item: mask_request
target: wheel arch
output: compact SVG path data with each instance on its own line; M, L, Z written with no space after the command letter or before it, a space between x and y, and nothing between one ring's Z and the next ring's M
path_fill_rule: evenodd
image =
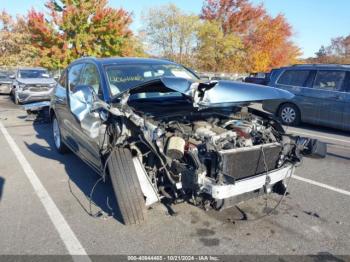
M51 122L53 118L53 116L57 115L56 114L54 109L50 107L49 112L49 117Z

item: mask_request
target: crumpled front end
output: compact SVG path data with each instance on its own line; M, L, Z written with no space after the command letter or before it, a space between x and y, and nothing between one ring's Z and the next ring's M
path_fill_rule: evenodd
M308 155L316 157L324 157L326 148L324 144L314 140L286 135L279 123L260 112L244 107L238 107L230 112L207 110L194 111L188 114L152 116L147 113L142 117L128 106L123 104L122 108L118 107L109 108L110 112L116 116L123 116L129 121L113 120L110 126L116 135L117 146L124 146L129 147L143 167L138 169L139 177L146 177L151 189L143 193L153 199L166 198L175 203L185 201L206 208L210 207L219 208L229 207L236 203L262 194L286 190L286 180L293 175L295 166L299 164L303 156Z
M23 89L24 88L20 88L16 91L17 95L19 103L26 103L44 101L50 101L54 89L53 87L49 87L43 86L45 87L30 87Z
M264 113L241 105L257 100L274 99L292 96L289 93L258 87L226 83L191 83L183 79L170 78L168 79L156 80L120 94L115 104L108 104L100 100L91 103L80 103L84 95L77 92L70 98L80 106L70 108L80 122L82 130L92 138L104 142L100 146L106 162L112 147L126 147L130 149L134 157L135 168L148 206L163 198L175 203L186 201L196 206L222 208L263 193L282 191L286 192L285 180L293 174L295 166L299 164L303 156L325 157L326 146L315 140L287 135L277 121ZM148 103L146 107L128 100L131 95L144 92L171 92L175 90L188 97L185 107L182 102L171 102L171 110L167 110L166 100L162 101L163 110L159 110L159 105ZM226 98L220 93L226 90L231 90L230 97ZM249 99L249 92L257 91ZM110 138L105 139L106 132ZM216 97L215 90L219 93Z

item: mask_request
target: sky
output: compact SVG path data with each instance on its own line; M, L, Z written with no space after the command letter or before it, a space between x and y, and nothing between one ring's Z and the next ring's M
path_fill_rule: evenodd
M309 57L314 55L322 45L329 45L331 38L342 36L350 35L350 0L254 0L250 0L256 4L263 3L270 15L275 16L280 13L284 14L288 22L292 25L294 33L293 39L303 52L303 57ZM166 4L172 2L185 11L197 14L201 11L203 0L175 0L171 1L167 0L109 0L109 5L113 7L122 7L132 13L134 22L131 27L136 33L142 26L142 22L141 18L142 14L147 8ZM44 10L44 4L47 0L0 0L0 10L4 9L12 14L26 14L29 9L33 7L39 10Z

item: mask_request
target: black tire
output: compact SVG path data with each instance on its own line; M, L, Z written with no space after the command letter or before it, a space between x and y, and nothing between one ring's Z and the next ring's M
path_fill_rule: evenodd
M115 148L111 154L108 161L108 168L110 176L116 199L118 209L119 209L122 219L125 225L140 224L145 218L145 201L143 196L130 150L126 148Z
M20 105L21 104L15 94L14 93L13 100L16 105Z
M69 152L69 150L67 146L63 143L61 135L61 130L59 126L59 123L55 115L55 113L52 117L52 131L54 143L56 149L60 154L64 154L68 152ZM55 126L56 125L58 126Z
M301 121L301 117L299 108L295 105L291 103L286 103L281 105L278 112L278 116L281 121L284 125L291 126L297 126L299 125Z
M14 95L14 88L16 87L14 87L11 89L10 96L13 102L15 102Z

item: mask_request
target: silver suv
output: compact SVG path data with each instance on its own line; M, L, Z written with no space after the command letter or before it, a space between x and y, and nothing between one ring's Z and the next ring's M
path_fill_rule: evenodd
M10 77L14 79L13 82L13 86L11 94L15 103L18 104L41 101L49 101L51 97L52 91L56 84L56 82L50 75L47 69L42 68L38 67L39 68L21 68L17 69L15 75Z
M276 69L271 75L269 86L275 87L289 91L295 95L292 99L284 100L264 101L263 106L264 110L271 112L277 115L285 125L297 125L301 122L305 122L318 125L327 126L344 130L350 130L350 65L313 65L298 65Z

